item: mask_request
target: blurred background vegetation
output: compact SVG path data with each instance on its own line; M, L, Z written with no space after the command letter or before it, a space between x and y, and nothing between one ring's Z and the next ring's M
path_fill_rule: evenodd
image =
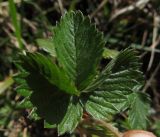
M106 48L110 49L105 52L103 56L102 64L117 54L117 52L128 47L134 48L138 51L142 64L142 70L145 76L146 81L143 90L141 91L149 93L152 99L149 119L148 130L153 131L158 136L160 136L160 0L35 0L0 0L0 137L52 137L57 135L56 130L52 129L44 129L42 120L33 121L38 117L34 116L30 117L33 111L29 110L30 104L23 100L23 98L16 93L16 85L11 77L16 74L17 70L13 62L20 50L25 49L32 52L39 50L37 39L42 38L48 38L52 37L51 31L56 24L56 22L60 20L60 18L66 11L75 10L81 10L85 15L89 15L92 20L97 26L99 30L103 32L106 40ZM121 126L127 129L126 124L122 121L120 121Z

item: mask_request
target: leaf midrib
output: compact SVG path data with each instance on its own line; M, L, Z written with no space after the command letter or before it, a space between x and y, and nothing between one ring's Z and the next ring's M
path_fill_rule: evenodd
M78 53L77 48L78 50L77 45L77 38L76 40L77 36L77 31L80 29L78 29L81 23L80 21L78 24L78 25L74 22L76 22L73 16L72 25L73 27L74 25L73 29L73 33L74 37L73 38L73 42L74 46L72 47L74 47L75 55L73 55L74 59L75 63L76 61L75 66L75 86L78 87L78 83L79 84L77 79L78 77L78 56L77 51ZM84 19L85 18L82 18L82 23ZM77 26L77 30L76 32L76 28Z

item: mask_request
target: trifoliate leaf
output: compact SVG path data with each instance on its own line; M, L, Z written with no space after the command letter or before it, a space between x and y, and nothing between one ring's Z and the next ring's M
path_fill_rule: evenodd
M40 48L41 48L47 52L51 54L49 55L53 55L51 56L56 57L56 53L55 48L51 39L37 39L37 42Z
M57 25L57 26L54 30L54 34L53 41L55 48L57 56L57 58L60 64L68 75L75 83L75 85L79 88L77 89L82 89L86 87L95 74L97 66L99 63L102 55L104 43L104 40L101 33L96 30L95 25L92 25L89 18L88 17L84 17L80 11L76 11L78 12L70 12L64 15L61 20Z
M100 74L93 84L89 86L88 91L92 91L94 93L88 93L90 94L85 106L87 112L91 114L94 118L99 119L107 119L114 114L115 114L125 109L128 102L127 100L127 96L131 94L134 90L141 87L142 85L142 78L143 78L142 74L139 70L139 62L136 60L138 59L133 51L134 50L126 50L122 52L108 64L104 71Z
M146 94L142 93L132 93L134 94L130 95L129 99L131 106L129 112L128 122L130 126L131 129L141 129L145 130L147 127L148 120L149 110L148 112L149 108L149 98Z
M53 43L56 53L57 59L55 64L50 58L38 53L27 53L20 57L20 71L27 72L25 76L16 77L16 80L22 86L17 89L24 97L28 96L36 111L39 117L41 117L49 124L58 128L58 134L61 135L65 133L72 133L80 121L84 110L97 119L108 119L115 114L128 108L128 96L139 89L142 85L143 78L142 74L139 70L140 64L133 50L128 49L119 53L117 56L115 56L102 72L96 73L104 48L104 40L101 33L97 31L94 25L91 24L88 17L83 17L82 12L70 12L64 15L64 16L54 30L54 36ZM53 54L52 48L47 46L48 53ZM26 91L31 91L28 95ZM27 89L24 91L19 89Z

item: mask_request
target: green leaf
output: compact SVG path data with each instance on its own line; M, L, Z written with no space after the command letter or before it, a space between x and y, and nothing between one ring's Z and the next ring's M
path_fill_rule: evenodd
M48 123L45 121L44 122L44 128L56 128L56 126Z
M18 63L15 64L16 66L20 71L19 73L13 76L13 78L16 84L20 85L16 87L16 92L20 95L24 97L29 97L31 94L32 93L29 87L28 86L27 82L26 82L25 78L29 75L28 72L26 72L23 68L22 70L22 66L21 68L19 64L18 66Z
M36 111L37 115L45 120L48 125L44 125L50 127L54 126L58 128L58 134L61 135L65 133L72 133L82 118L83 112L84 110L97 119L110 119L115 114L128 108L129 103L128 98L134 91L138 91L141 87L143 82L143 78L142 74L139 70L140 66L139 60L134 51L129 49L125 50L114 56L110 63L106 67L103 71L97 74L97 68L103 53L104 45L105 43L102 34L90 23L90 19L87 17L83 17L82 13L78 11L79 12L70 12L64 15L61 20L54 30L54 37L53 41L48 43L42 40L40 46L53 56L54 56L54 51L56 51L57 64L54 64L50 56L48 57L38 53L26 53L26 55L21 55L20 60L19 70L26 72L15 79L21 85L17 90L24 96L28 96ZM27 91L31 91L29 95Z
M24 97L29 97L31 94L31 92L28 86L24 84L20 85L20 86L16 88L16 92L20 95Z
M13 110L11 107L6 104L6 106L5 104L2 108L1 106L0 113L0 126L2 127L6 126L6 124L9 119L8 120L9 116L9 113L10 115ZM6 116L6 114L7 114L7 115Z
M37 107L37 112L39 116L45 119L47 123L54 126L58 126L58 134L60 135L65 133L66 132L72 133L81 119L83 110L81 106L78 101L79 100L72 100L72 96L71 98L66 94L60 94L62 93L58 91L56 92L57 91L53 89L52 88L53 92L48 90L44 92L43 91L39 92L37 91L32 93L31 99L32 103ZM42 89L44 88L42 87L41 87Z
M25 97L27 98L24 98L21 102L17 104L16 108L20 109L21 108L27 108L25 109L29 108L27 109L33 108L33 106L29 98L30 97Z
M90 91L88 99L86 102L85 107L87 112L91 114L94 118L99 119L110 119L112 115L124 110L127 106L128 100L127 101L127 96L131 94L134 91L138 89L142 86L142 78L143 78L142 74L139 70L139 65L138 59L133 51L134 50L127 50L123 51L107 65L105 69L92 84L87 88L85 92L89 92Z
M37 39L37 42L40 47L47 52L51 54L49 55L53 55L51 56L56 57L56 53L54 45L52 41L53 40L47 39Z
M34 106L28 116L29 119L34 120L36 121L41 119L36 112L37 110Z
M70 85L70 81L65 77L65 73L59 69L58 70L57 66L52 63L50 59L43 56L43 55L36 53L38 54L27 53L27 55L26 56L22 55L21 58L21 64L29 74L25 78L28 85L32 91L32 94L30 95L30 99L32 103L37 109L37 111L36 111L38 115L46 120L46 122L58 127L58 131L60 135L66 132L70 132L74 130L82 116L83 109L80 105L77 99L77 105L76 102L72 99L71 101L70 98L71 98L69 94L64 94L66 93L61 91L61 90L65 90L70 92L74 91L72 85ZM24 81L21 83L23 84L26 82ZM63 83L58 83L61 82ZM77 113L74 112L76 111Z
M140 93L136 92L138 93L134 93L129 97L130 101L129 99L131 106L131 107L129 111L128 123L129 123L131 129L141 129L145 130L147 128L148 118L147 118L149 115L149 102L150 102L149 98L146 94L142 93Z
M24 47L22 43L21 29L20 24L17 18L17 12L16 7L14 1L15 0L9 0L9 8L12 21L15 31L15 35L16 35L19 46L20 49L24 49Z
M37 75L41 75L43 78L44 79L52 84L57 87L64 92L71 94L79 95L78 91L73 84L69 79L63 70L58 68L55 64L53 64L51 60L43 55L38 53L27 53L26 57L25 55L22 55L21 58L21 64L26 70L30 74L28 75L33 75L33 73L37 73ZM33 79L29 79L31 80L27 80L29 87L36 86L35 88L38 88L39 85L37 85L39 81L39 79L36 80L38 81L33 81ZM29 78L31 76L28 76L28 77Z
M30 99L32 103L37 109L37 113L38 115L46 120L46 122L54 125L59 127L58 128L59 134L64 134L62 133L73 131L76 126L81 118L82 112L82 108L79 103L74 101L70 100L70 95L60 91L60 90L45 78L46 76L50 78L49 75L49 70L43 66L36 68L38 69L33 69L39 64L35 64L38 62L33 62L33 59L36 59L32 57L32 60L28 60L30 64L27 64L26 60L25 62L25 67L28 72L31 74L27 76L26 81L27 81L29 86L33 91L31 95ZM41 72L42 72L41 68L46 69L44 70L48 72L47 75L45 73L46 72L40 73ZM41 57L41 61L45 62L47 67L47 63ZM50 65L49 68L53 68ZM45 77L44 78L44 73L45 75ZM71 121L68 120L71 119Z
M59 134L61 134L67 131L69 132L70 130L75 128L78 123L80 118L81 118L82 110L82 109L78 104L74 108L74 104L70 105L69 106L70 96L66 94L65 94L59 90L65 90L69 92L74 91L71 93L75 92L71 86L70 85L69 86L70 82L65 76L64 72L59 70L49 59L40 54L37 54L27 53L27 56L22 56L22 62L23 60L22 66L30 73L27 77L26 79L29 86L33 91L32 95L31 96L31 101L37 108L37 113L42 117L49 123L57 125L59 125ZM68 119L70 115L73 121L69 124ZM77 114L77 117L76 114L72 115L74 111L75 114L75 110L76 108ZM78 108L81 108L79 111L81 110L78 114Z
M153 126L154 132L157 136L158 137L160 136L160 120L156 120Z
M83 109L77 98L75 100L74 96L72 99L71 97L71 101L67 109L67 111L63 119L63 121L59 124L58 129L58 134L61 135L65 133L65 132L72 133L78 124L81 119L82 119Z
M114 87L115 86L127 87L126 86L135 91L136 91L141 88L144 82L144 80L142 72L140 70L141 64L139 61L139 57L137 57L135 51L131 49L126 49L118 54L115 58L111 60L105 68L97 77L87 88L83 90L83 92L87 92L96 90L97 87L102 86L103 88L103 84L106 85L109 83L110 84ZM127 81L127 86L126 84Z
M78 12L70 12L64 15L60 22L54 30L54 37L53 41L55 48L57 56L57 58L60 64L64 69L67 74L74 82L78 89L82 89L86 87L90 82L93 77L96 73L96 68L100 61L102 55L103 49L105 43L101 33L95 28L95 25L92 25L89 18L87 17L84 18L81 12L77 11Z
M37 111L36 111L38 115L46 120L46 122L52 124L56 126L61 123L67 111L67 106L68 108L70 98L69 95L65 94L63 94L51 85L44 83L45 84L44 86L40 86L41 90L34 90L33 94L31 96L31 101L33 105L37 108ZM46 81L41 81L43 82L45 82ZM42 84L41 82L39 83Z
M118 54L119 52L117 50L113 50L106 48L104 48L103 57L103 58L107 59L111 59L110 58L112 59L115 58Z
M102 119L111 120L113 115L118 113L122 111L126 108L127 102L126 96L130 94L130 92L128 89L126 92L125 88L118 89L112 88L111 87L109 91L104 90L106 89L101 89L96 91L91 95L89 97L85 104L85 107L86 111L96 119ZM124 93L127 92L129 93Z

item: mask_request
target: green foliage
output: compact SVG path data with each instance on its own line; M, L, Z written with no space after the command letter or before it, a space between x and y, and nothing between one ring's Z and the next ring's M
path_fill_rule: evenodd
M129 105L128 98L133 92L139 90L143 83L143 78L142 74L139 70L141 64L139 62L135 52L131 49L127 49L121 52L115 57L110 62L102 72L98 70L104 47L104 40L101 33L91 24L89 18L83 16L81 12L77 11L78 12L70 12L64 15L60 22L54 30L54 37L52 43L50 41L48 45L40 46L52 55L47 57L39 53L27 53L20 56L20 60L17 65L19 69L22 73L14 79L21 85L18 89L18 93L26 97L28 90L28 95L32 104L37 109L36 112L40 117L44 118L46 122L45 127L58 127L58 134L61 135L67 132L72 133L82 119L83 111L88 112L93 118L97 119L108 120L114 115L128 108ZM53 61L54 50L56 54L57 64Z
M78 95L79 93L79 92L75 87L74 85L61 68L58 68L56 64L52 63L52 60L51 60L43 55L38 53L33 53L35 54L29 53L28 52L26 56L23 56L22 54L21 59L22 61L21 66L26 69L26 71L33 73L31 74L33 75L28 75L28 81L36 80L40 80L44 81L45 79L47 80L56 87L57 87L61 90L70 94L73 94ZM35 84L30 82L30 85L32 85L32 89L36 89L39 88L39 85L35 85ZM39 72L36 71L39 70ZM40 76L38 77L37 75L38 75ZM37 74L35 73L39 73ZM63 80L63 84L62 82Z
M5 106L2 108L1 107L0 114L0 125L1 127L5 125L6 125L6 124L8 117L6 117L6 114L11 114L9 113L13 110L7 105Z
M154 125L153 127L155 132L157 136L158 137L160 136L160 120L157 120Z
M33 106L31 102L30 101L29 97L24 98L20 103L18 103L16 107L19 108L29 108L27 109L33 108Z
M106 48L105 47L103 54L103 58L108 59L110 59L111 57L111 59L116 57L117 56L119 52L117 50L113 50Z
M144 131L147 127L147 122L148 122L147 118L149 114L149 98L146 94L138 93L133 93L130 98L131 106L131 108L129 112L128 122L130 126L131 129L144 129Z
M51 56L56 57L55 47L54 46L51 40L49 39L45 40L47 39L37 39L37 42L40 48L41 48L47 52L51 54L49 55L53 55Z
M25 48L24 47L22 43L22 39L21 34L20 24L18 20L18 17L16 7L14 1L15 0L9 0L9 4L10 14L12 19L13 25L15 29L15 35L16 35L20 50L21 49Z
M142 79L142 73L138 70L139 66L138 59L133 51L134 50L126 50L122 52L121 51L119 55L110 62L95 81L91 84L87 90L92 91L93 91L86 102L86 109L94 118L99 119L104 119L108 118L109 119L112 115L122 111L123 110L127 107L127 96L131 94L135 88L139 88L141 87Z
M54 30L54 35L53 44L54 44L57 56L57 59L67 74L74 82L78 89L84 89L86 86L95 75L97 66L98 65L102 55L104 45L104 41L102 35L102 33L98 32L95 26L91 24L91 23L88 17L84 18L81 12L69 12L71 13L65 15L61 20L61 22L57 24L57 26Z

